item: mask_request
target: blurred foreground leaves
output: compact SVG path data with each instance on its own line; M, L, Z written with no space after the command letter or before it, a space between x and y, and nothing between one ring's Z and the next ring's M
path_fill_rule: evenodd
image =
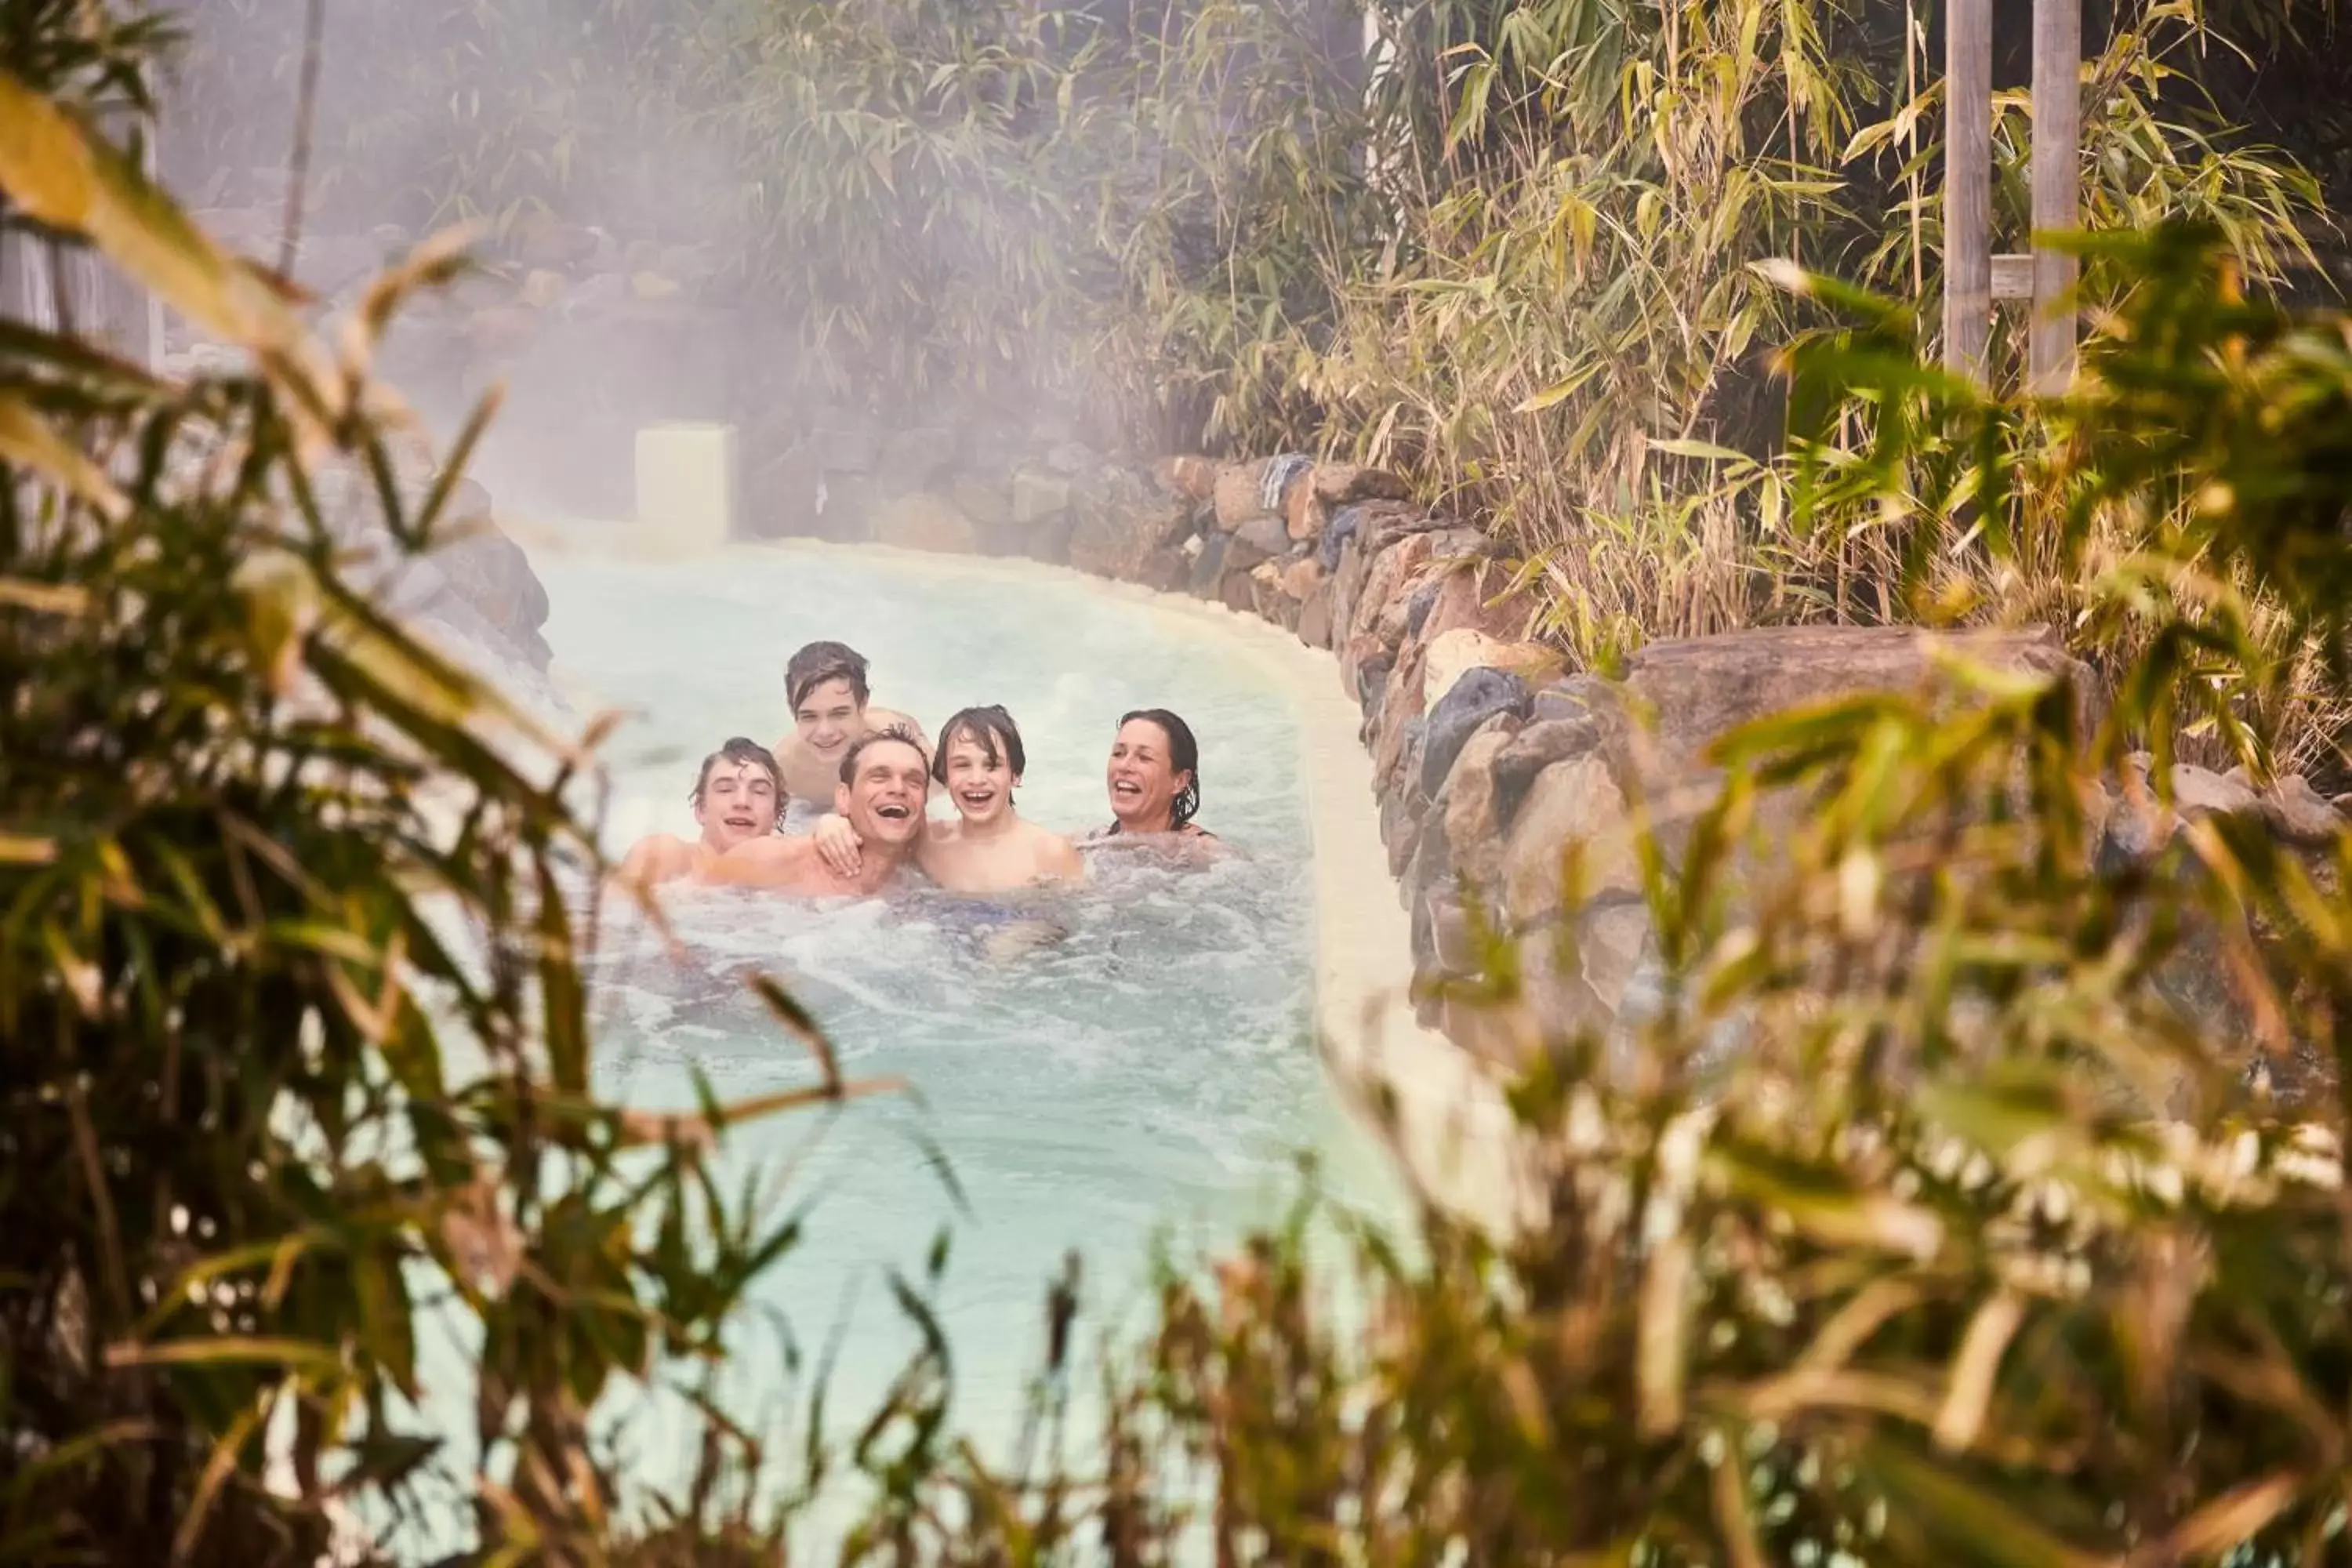
M1262 1237L1209 1283L1170 1277L1149 1352L1114 1370L1098 1504L1076 1516L1069 1479L973 1472L959 1483L1084 1561L1163 1562L1188 1546L1222 1563L2041 1564L2343 1562L2352 1287L2341 1097L2352 1037L2352 840L2289 847L2253 813L2179 819L2162 770L2137 754L2286 678L2230 617L2256 593L2296 607L2308 638L2342 637L2346 438L2352 438L2351 322L2230 300L2214 237L2180 228L2113 248L2140 282L2077 394L2049 411L2077 432L2062 450L2002 442L2004 405L1940 376L1864 297L1804 281L1863 324L1809 341L1796 356L1799 412L1874 405L1878 445L1863 454L1816 447L1812 485L1844 487L1836 517L1884 495L1927 493L1920 470L1942 463L1977 496L2031 486L2070 499L2086 553L2111 508L2180 520L2110 563L2097 612L2137 654L2111 693L1955 664L1942 700L1878 693L1763 718L1717 743L1723 789L1694 817L1654 824L1643 858L1663 970L1657 1003L1611 1037L1554 1037L1512 1093L1516 1163L1539 1217L1517 1234L1486 1235L1429 1203L1412 1258L1365 1234L1336 1270L1291 1235ZM940 1526L919 1553L958 1563L1020 1560L1033 1535ZM1536 1009L1506 942L1463 999L1499 1010ZM1935 545L2003 558L2052 542L1951 526ZM2184 964L2217 973L2232 1005L2192 1015L2178 1000ZM2128 809L2150 825L2140 851L2118 853L2109 815Z
M2002 408L1936 379L1884 322L1801 347L1798 411L1874 403L1875 448L1816 454L1850 497L2037 492L2174 520L2110 563L2099 605L2140 652L2109 702L1984 674L1958 708L1878 696L1770 718L1724 742L1722 798L1647 858L1664 999L1627 1039L1559 1039L1512 1096L1538 1223L1494 1237L1428 1206L1415 1254L1359 1233L1349 1270L1310 1265L1301 1228L1256 1239L1209 1279L1168 1276L1147 1346L1101 1365L1104 1425L1070 1439L1075 1279L1054 1295L1040 1423L1007 1466L951 1437L948 1348L919 1290L900 1290L929 1346L855 1447L882 1496L847 1554L898 1563L1165 1562L1211 1547L1221 1563L2053 1563L2341 1560L2352 1364L2341 1096L2352 1018L2347 847L2289 852L2251 821L2206 817L2137 858L2098 854L2093 783L2168 812L2130 753L2242 710L2215 693L2302 693L2233 607L2251 593L2293 606L2342 696L2343 457L2352 435L2346 321L2237 306L2211 239L2177 231L2118 258L2143 273L2077 398L2065 447L2005 445ZM0 183L62 243L90 241L180 310L233 331L249 371L177 386L34 327L0 341L0 1561L314 1563L341 1525L370 1537L457 1487L486 1562L780 1562L781 1510L750 1482L800 1459L715 1415L689 1495L657 1500L595 1462L588 1429L601 1402L667 1368L713 1369L749 1280L790 1250L796 1230L720 1192L690 1123L649 1126L592 1101L583 933L565 898L596 857L563 792L588 757L530 728L344 583L315 477L356 467L404 543L429 545L447 479L412 510L392 478L398 410L366 376L372 330L451 262L431 252L389 281L331 353L279 284L219 255L48 93L0 81ZM479 1326L464 1433L424 1407L420 1320L440 1311ZM2240 1039L2190 1026L2161 982L2193 942L2213 943L2251 1027ZM1992 530L1927 537L1934 550L2091 548ZM2256 1066L2300 1051L2295 1096L2268 1096ZM1525 1005L1503 963L1483 1000ZM821 1051L823 1099L849 1093Z
M479 419L419 506L394 481L394 444L412 438L395 403L366 376L374 335L407 291L448 275L453 255L432 248L383 282L332 353L310 333L291 289L215 248L73 105L0 75L0 184L46 246L82 245L246 353L247 371L175 385L35 324L0 326L0 1028L8 1060L0 1080L0 1562L310 1563L423 1521L446 1546L476 1535L492 1561L608 1561L626 1519L667 1518L664 1540L770 1541L719 1477L746 1468L753 1440L714 1430L693 1495L656 1507L591 1458L588 1415L621 1385L711 1364L746 1285L792 1247L797 1228L715 1184L697 1126L854 1092L830 1068L808 1094L663 1122L593 1102L583 964L595 929L570 903L600 869L593 837L567 803L587 752L543 733L380 611L345 578L318 482L330 468L355 473L402 546L426 550ZM468 1321L478 1355L427 1376L425 1317Z

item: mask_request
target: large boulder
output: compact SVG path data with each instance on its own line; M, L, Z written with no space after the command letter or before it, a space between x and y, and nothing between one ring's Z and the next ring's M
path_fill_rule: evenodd
M1387 646L1402 647L1412 636L1436 597L1438 565L1427 563L1402 576L1370 620L1370 628Z
M1490 900L1499 890L1507 822L1497 813L1495 763L1518 739L1515 725L1496 721L1476 731L1461 746L1435 802L1444 814L1455 868L1477 898Z
M1144 586L1161 593L1181 593L1187 588L1192 563L1180 544L1171 542L1154 549L1147 555L1135 580Z
M1330 521L1330 508L1318 495L1311 483L1293 482L1285 499L1283 514L1288 538L1302 543L1318 540Z
M1210 458L1196 455L1181 455L1163 458L1153 465L1152 477L1167 494L1195 502L1204 502L1213 500L1218 468Z
M1284 555L1289 542L1280 520L1268 516L1249 520L1233 531L1228 541L1224 561L1225 572L1246 574L1262 563Z
M1396 476L1380 469L1337 462L1318 464L1313 468L1310 489L1315 497L1330 507L1374 500L1404 500L1410 492L1406 483Z
M1421 700L1422 685L1417 654L1399 665L1386 683L1371 731L1374 787L1384 798L1394 786L1402 781L1401 768L1409 744L1419 737L1424 711Z
M2178 814L2186 818L2219 815L2238 815L2258 812L2261 801L2251 784L2236 774L2218 774L2210 770L2189 764L2176 764L2171 771L2173 804Z
M321 469L314 478L314 495L353 586L392 614L446 626L485 650L544 673L552 657L541 632L550 612L549 597L523 550L494 524L490 494L473 479L459 479L438 519L428 552L413 556L396 542L382 513L382 500L372 477L346 464ZM394 447L394 478L404 517L415 522L439 476L429 449L422 442L404 442Z
M1329 645L1332 628L1332 584L1327 580L1318 584L1301 601L1297 630L1300 641L1310 647L1327 648Z
M1494 815L1499 828L1507 830L1535 781L1547 768L1572 758L1601 752L1604 738L1599 726L1590 718L1541 718L1543 696L1537 698L1537 719L1521 729L1493 760Z
M1414 804L1400 794L1384 798L1380 805L1379 829L1388 852L1388 870L1392 877L1402 877L1417 848L1423 816L1413 808Z
M1272 514L1275 509L1263 503L1262 497L1269 462L1265 458L1248 462L1224 465L1216 470L1211 489L1216 526L1230 532L1255 518Z
M1708 771L1705 752L1719 736L1750 721L1790 707L1867 692L1917 692L1950 689L1939 660L1952 655L2003 671L2064 677L2074 681L2088 711L2094 688L2088 670L2070 657L2054 634L2046 630L1943 632L1906 627L1801 626L1743 631L1708 637L1649 644L1633 657L1620 689L1637 721L1643 773L1656 780L1682 781Z
M1013 522L1034 523L1069 510L1073 500L1073 487L1069 478L1057 471L1024 467L1013 473L1009 504Z
M1726 733L1753 721L1794 706L1869 692L1914 692L1953 699L1959 694L1944 658L1957 656L2008 672L2045 673L2072 680L2090 718L2092 679L2049 634L2035 632L1932 633L1914 628L1785 627L1650 645L1634 656L1622 680L1577 676L1536 693L1518 748L1497 756L1495 771L1505 819L1510 820L1513 913L1522 921L1547 913L1550 901L1539 885L1555 875L1561 836L1591 837L1584 818L1614 819L1638 795L1667 856L1677 856L1693 819L1713 801L1720 781L1709 750ZM1767 842L1774 823L1793 819L1805 805L1793 795L1777 795L1761 805ZM1624 862L1612 859L1600 885L1622 882Z
M541 634L550 611L549 597L523 550L494 525L486 514L467 519L451 530L431 556L455 594L540 668L546 668L546 648Z
M1588 900L1601 895L1638 893L1642 883L1626 800L1603 758L1588 755L1552 764L1536 779L1509 831L1503 863L1504 903L1514 927L1528 931L1556 920L1563 911L1567 858L1573 846L1583 847L1582 892Z
M1474 629L1461 626L1427 640L1424 666L1425 699L1433 708L1438 705L1454 684L1471 670L1485 668L1506 670L1536 689L1559 677L1564 660L1558 651L1538 643L1504 643Z
M2333 804L2322 796L2303 774L2280 777L2260 801L2260 808L2270 827L2284 841L2304 847L2324 847L2334 844L2348 826Z
M1001 528L1015 522L1009 482L995 482L979 476L968 474L955 480L948 490L949 499L969 518L984 529Z
M970 554L977 549L979 536L972 522L945 496L928 491L917 491L884 504L875 518L875 539L881 544L932 552Z
M1428 534L1411 535L1384 548L1371 561L1356 597L1351 623L1345 628L1349 633L1374 633L1391 603L1410 594L1412 578L1429 559L1432 547Z
M1277 578L1278 585L1284 595L1293 600L1304 602L1324 583L1328 575L1318 558L1310 554L1284 561Z
M1349 636L1357 628L1372 567L1389 547L1417 533L1433 533L1436 526L1426 512L1393 502L1354 503L1336 513L1316 545L1318 559L1335 574L1334 636Z
M1189 590L1194 596L1208 600L1217 600L1220 595L1228 536L1213 531L1201 538L1199 552L1192 558L1188 585Z
M1526 719L1533 700L1526 684L1514 675L1497 669L1479 668L1465 673L1430 710L1423 738L1422 788L1433 798L1439 793L1468 739L1497 716L1507 715L1516 721Z
M1077 515L1066 510L1028 525L1008 524L998 530L982 530L984 542L992 536L1008 542L1010 552L1034 560L1055 564L1066 563L1078 521Z
M1123 581L1143 580L1145 564L1156 550L1178 538L1187 526L1189 512L1183 505L1160 500L1122 508L1090 509L1078 517L1067 543L1067 563L1082 571Z
M1508 592L1512 575L1500 563L1470 557L1451 562L1435 582L1426 605L1418 608L1413 634L1430 641L1458 629L1472 630L1503 642L1517 642L1528 638L1539 606L1529 595Z

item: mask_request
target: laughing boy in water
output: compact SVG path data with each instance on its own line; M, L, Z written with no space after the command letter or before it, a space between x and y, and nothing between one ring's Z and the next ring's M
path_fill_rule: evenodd
M968 896L998 894L1045 884L1077 882L1085 878L1084 859L1069 839L1019 817L1013 799L1025 768L1025 752L1016 725L1002 706L961 710L944 724L931 773L945 788L958 816L954 823L929 823L916 847L917 865L941 889ZM827 816L814 830L818 850L838 876L856 877L861 861L862 838L851 823L837 816Z
M741 843L775 835L783 781L771 752L747 738L734 737L704 759L689 799L700 835L691 842L668 834L652 835L633 847L615 873L617 880L641 888L700 875L730 849Z

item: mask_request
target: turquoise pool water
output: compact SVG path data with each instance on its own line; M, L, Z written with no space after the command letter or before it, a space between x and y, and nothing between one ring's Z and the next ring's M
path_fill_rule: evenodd
M611 742L610 848L657 829L692 832L685 797L700 756L734 733L772 742L787 725L781 669L794 647L818 637L845 640L873 658L877 700L910 712L932 733L954 708L1001 701L1021 723L1030 756L1023 814L1066 832L1106 822L1102 763L1119 713L1160 705L1185 714L1202 742L1203 821L1245 854L1202 871L1172 871L1113 856L1090 887L1053 909L1067 937L1014 959L992 956L964 906L929 891L827 910L731 890L682 895L671 910L692 956L681 965L624 930L610 931L600 964L599 1085L609 1097L641 1107L685 1106L698 1070L727 1099L811 1081L809 1059L744 991L742 975L762 966L790 985L834 1036L849 1076L903 1076L916 1094L760 1124L729 1141L730 1183L754 1170L781 1179L782 1204L808 1205L806 1238L763 1285L727 1379L730 1408L767 1423L788 1409L780 1324L811 1363L837 1342L828 1423L839 1434L863 1420L918 1342L887 1289L892 1272L917 1280L939 1235L953 1244L935 1305L955 1348L955 1425L1000 1457L1013 1441L1027 1381L1043 1358L1045 1293L1071 1250L1083 1255L1088 1332L1137 1319L1156 1238L1192 1257L1281 1213L1298 1192L1295 1156L1314 1152L1335 1196L1386 1209L1394 1202L1374 1154L1329 1097L1309 1033L1315 921L1297 733L1283 694L1241 651L1057 574L1010 578L848 552L747 548L716 560L668 564L551 556L537 563L551 593L557 677L577 706L614 705L639 714ZM678 1407L633 1408L612 1429L639 1480L683 1474L694 1453L690 1425ZM814 1519L827 1530L858 1501L854 1486Z

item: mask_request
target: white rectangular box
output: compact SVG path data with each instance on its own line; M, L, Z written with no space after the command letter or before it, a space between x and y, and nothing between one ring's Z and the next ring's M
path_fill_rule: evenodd
M642 543L665 552L693 552L722 547L732 538L737 478L735 428L722 424L676 422L647 426L637 433L635 467L636 525Z

